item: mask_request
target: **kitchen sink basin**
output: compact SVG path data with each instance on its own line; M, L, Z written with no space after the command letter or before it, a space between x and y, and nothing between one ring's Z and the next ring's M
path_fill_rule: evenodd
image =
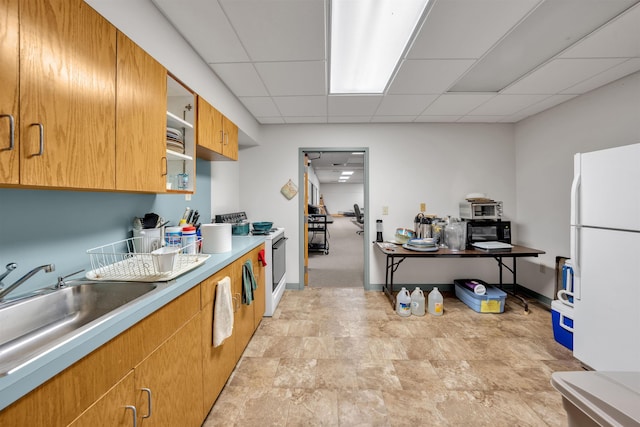
M0 376L6 375L16 368L46 352L97 324L101 321L123 309L125 305L165 284L161 283L117 282L82 282L58 289L48 289L32 296L0 305Z

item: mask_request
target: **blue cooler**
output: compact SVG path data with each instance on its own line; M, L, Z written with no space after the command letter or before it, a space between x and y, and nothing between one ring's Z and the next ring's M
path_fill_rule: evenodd
M573 308L559 300L554 300L551 305L552 311L552 321L554 337L556 341L570 350L573 350L573 337L574 325L573 318L574 320Z

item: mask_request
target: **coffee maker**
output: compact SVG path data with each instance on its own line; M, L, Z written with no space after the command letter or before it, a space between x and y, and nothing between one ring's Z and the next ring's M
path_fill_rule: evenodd
M420 212L416 216L414 220L414 230L416 234L416 238L420 239L432 237L431 226L431 219L423 214L425 213Z

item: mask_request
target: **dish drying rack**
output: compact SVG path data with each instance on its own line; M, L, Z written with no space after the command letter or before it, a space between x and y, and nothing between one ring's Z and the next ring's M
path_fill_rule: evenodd
M200 252L202 239L198 238L195 242L180 248L176 248L176 252L173 267L170 271L163 272L159 270L158 261L153 259L159 255L150 253L157 248L157 241L144 237L133 237L87 250L91 265L91 270L86 273L86 278L91 280L114 281L135 281L150 282L171 280L201 265L211 256Z

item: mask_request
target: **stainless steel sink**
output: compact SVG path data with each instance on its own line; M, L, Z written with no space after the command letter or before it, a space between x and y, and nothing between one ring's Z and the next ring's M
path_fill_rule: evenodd
M53 348L60 343L86 330L110 314L114 314L130 302L166 284L163 283L113 282L83 282L58 289L48 289L42 293L15 301L0 304L0 376L6 375L19 366Z

